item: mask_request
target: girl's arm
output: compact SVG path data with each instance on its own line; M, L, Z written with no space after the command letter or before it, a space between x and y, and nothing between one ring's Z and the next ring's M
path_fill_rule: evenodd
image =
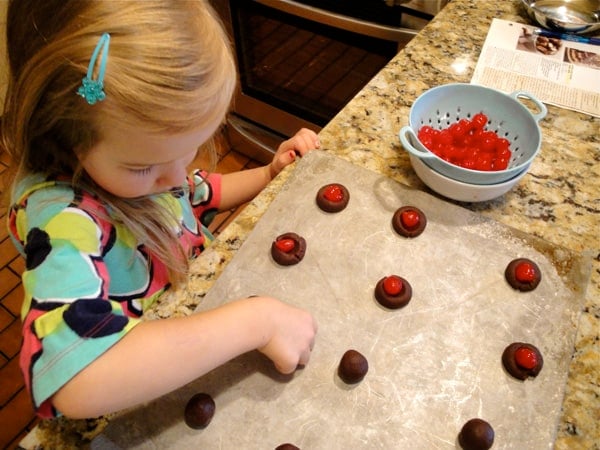
M53 405L65 415L72 418L89 418L113 412L149 401L176 389L243 353L257 349L271 359L281 373L292 373L298 365L305 365L309 360L317 328L315 321L309 313L269 297L255 297L231 302L218 308L186 317L143 322L138 325L122 339L63 386L53 397Z
M226 174L222 175L222 182L221 203L218 208L223 211L236 207L252 199L285 167L294 161L297 155L301 156L312 150L321 147L316 133L308 129L303 128L299 131L291 138L283 142L279 147L275 155L271 164L253 169Z
M174 318L140 323L112 347L82 370L53 395L52 404L64 415L73 418L95 417L147 402L182 386L243 353L257 349L271 359L280 372L289 373L308 362L317 328L314 319L309 313L268 297L257 297L232 302L216 309L181 318ZM234 173L223 175L220 209L226 210L251 200L286 166L293 162L296 157L320 146L317 135L312 130L302 129L294 136L281 144L270 165Z

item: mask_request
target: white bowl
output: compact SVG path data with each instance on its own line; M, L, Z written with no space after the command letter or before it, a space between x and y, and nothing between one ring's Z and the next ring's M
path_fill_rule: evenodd
M522 171L509 180L496 184L489 184L485 185L475 184L469 184L447 177L431 168L419 158L409 153L411 164L417 175L430 189L443 196L454 200L466 202L481 202L491 200L504 194L514 187L528 171L529 165L525 167Z

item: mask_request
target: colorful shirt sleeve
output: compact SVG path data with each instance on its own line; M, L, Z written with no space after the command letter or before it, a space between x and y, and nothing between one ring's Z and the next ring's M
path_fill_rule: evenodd
M206 172L196 171L188 178L188 184L189 194L182 212L182 217L183 240L187 241L184 245L189 246L191 257L198 256L213 239L213 237L207 227L212 221L217 213L221 198L221 181L222 179L220 174L207 174Z
M20 361L26 384L39 415L45 418L58 415L48 400L59 388L118 341L138 323L138 319L127 316L120 302L109 299L108 290L110 279L103 257L113 244L115 236L114 229L109 223L94 216L80 206L88 200L68 187L56 186L35 191L11 208L9 222L11 234L26 258L26 268L22 277L25 296L22 308L23 338Z
M208 226L218 211L221 200L221 187L222 175L214 173L209 174L196 170L189 179L190 185L190 202L195 212L202 225Z
M169 287L167 267L137 243L130 231L119 225L113 225L104 206L90 193L73 189L70 184L35 179L26 181L17 201L9 212L9 229L15 245L26 258L26 269L22 276L25 297L22 308L23 338L20 361L26 384L39 417L48 418L61 414L53 408L50 400L57 390L126 335L139 321L144 309ZM212 238L206 226L212 220L220 202L221 175L197 171L189 176L184 190L173 190L156 196L155 201L162 203L177 214L181 229L181 243L193 256L199 254Z

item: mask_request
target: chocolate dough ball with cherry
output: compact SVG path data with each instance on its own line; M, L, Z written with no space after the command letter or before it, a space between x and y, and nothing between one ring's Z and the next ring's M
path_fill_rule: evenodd
M184 412L185 423L190 427L194 429L204 429L211 421L215 412L215 403L213 399L209 394L203 393L198 393L191 397L186 406Z
M541 271L537 264L531 260L526 258L518 258L511 261L507 266L505 270L505 277L510 286L517 290L525 292L534 290L539 285L542 276Z
M484 420L478 418L474 418L466 422L463 426L458 436L459 444L463 450L487 450L492 447L494 439L494 431L490 424Z
M374 291L376 300L383 306L390 309L397 309L406 306L412 298L412 288L409 282L405 279L397 275L390 275L379 280Z
M350 198L349 190L344 185L337 183L331 183L321 187L317 193L316 202L319 208L324 211L333 213L335 212L339 212L346 208Z
M305 239L297 234L292 232L288 232L280 235L272 242L271 249L271 254L275 262L281 265L286 266L297 264L302 260L305 254L307 245Z
M427 218L423 211L414 206L404 206L395 211L392 220L392 225L395 231L402 236L412 238L420 235L424 231L427 224Z
M520 380L524 380L530 377L537 377L543 366L543 358L541 353L538 348L531 344L520 342L515 342L506 347L502 355L502 363L507 372L512 376Z
M354 384L360 382L364 377L367 374L369 366L366 357L356 350L350 349L343 354L338 367L338 374L343 381L348 384Z

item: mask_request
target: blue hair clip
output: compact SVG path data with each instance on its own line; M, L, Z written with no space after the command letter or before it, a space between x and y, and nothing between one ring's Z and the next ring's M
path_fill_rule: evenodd
M103 84L110 40L110 35L107 33L103 33L92 55L88 68L86 77L82 78L82 83L77 92L77 94L84 98L88 104L93 105L97 102L103 101L107 96L103 90ZM101 49L102 53L100 57L99 66L97 77L94 81L93 77L92 79L94 68L96 64Z

